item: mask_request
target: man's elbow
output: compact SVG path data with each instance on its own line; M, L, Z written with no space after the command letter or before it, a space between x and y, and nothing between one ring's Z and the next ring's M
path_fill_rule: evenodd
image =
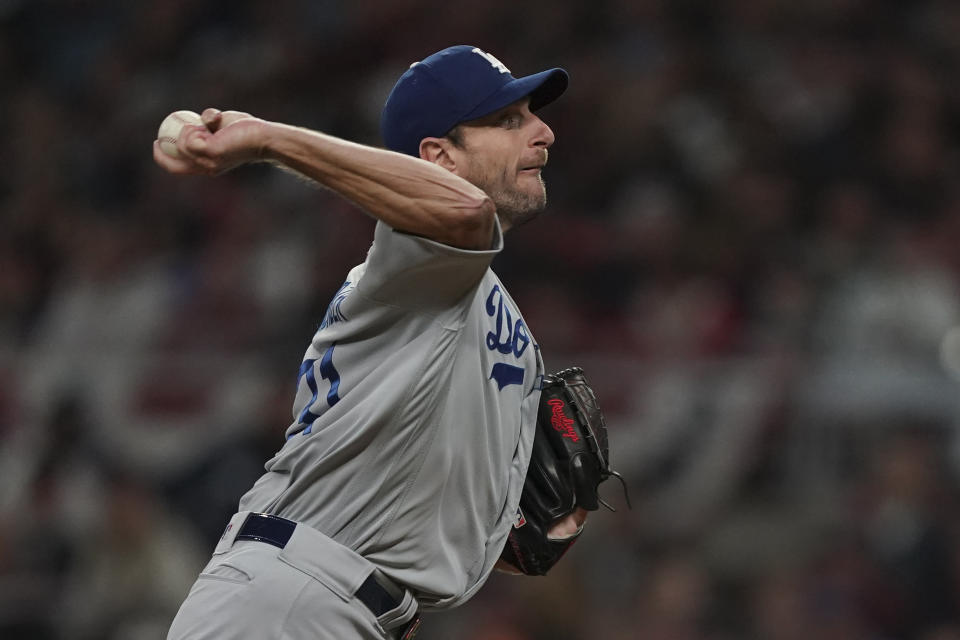
M456 217L451 223L449 244L460 248L476 250L485 250L491 248L494 235L496 212L496 206L487 194L475 197L458 211Z

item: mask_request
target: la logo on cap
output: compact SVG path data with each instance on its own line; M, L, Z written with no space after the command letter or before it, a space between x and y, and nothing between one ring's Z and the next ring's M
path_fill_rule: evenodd
M494 56L476 47L472 49L472 53L478 54L485 59L496 69L501 73L505 73L508 74L512 72L498 59Z

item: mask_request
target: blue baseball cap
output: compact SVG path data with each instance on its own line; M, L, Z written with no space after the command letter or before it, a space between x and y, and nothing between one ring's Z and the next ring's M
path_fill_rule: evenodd
M534 111L558 98L568 87L568 74L564 69L556 68L516 79L499 60L479 48L468 45L457 45L442 50L414 64L400 77L386 100L381 116L381 132L386 148L418 157L420 143L425 137L443 137L459 123L488 115L526 96L530 96L530 110Z

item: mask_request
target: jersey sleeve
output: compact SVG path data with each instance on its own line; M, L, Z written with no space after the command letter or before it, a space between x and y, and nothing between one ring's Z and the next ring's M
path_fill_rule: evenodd
M442 308L454 303L479 282L493 259L503 248L502 230L497 219L490 249L470 250L457 248L419 236L395 230L381 221L376 226L373 244L366 258L364 272L356 287L359 293L378 302L406 308Z

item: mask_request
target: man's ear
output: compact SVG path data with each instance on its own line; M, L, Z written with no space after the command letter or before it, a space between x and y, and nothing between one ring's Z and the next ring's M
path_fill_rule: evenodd
M428 137L421 140L419 151L420 153L420 158L440 166L452 172L456 167L456 162L450 152L451 142L445 138Z

